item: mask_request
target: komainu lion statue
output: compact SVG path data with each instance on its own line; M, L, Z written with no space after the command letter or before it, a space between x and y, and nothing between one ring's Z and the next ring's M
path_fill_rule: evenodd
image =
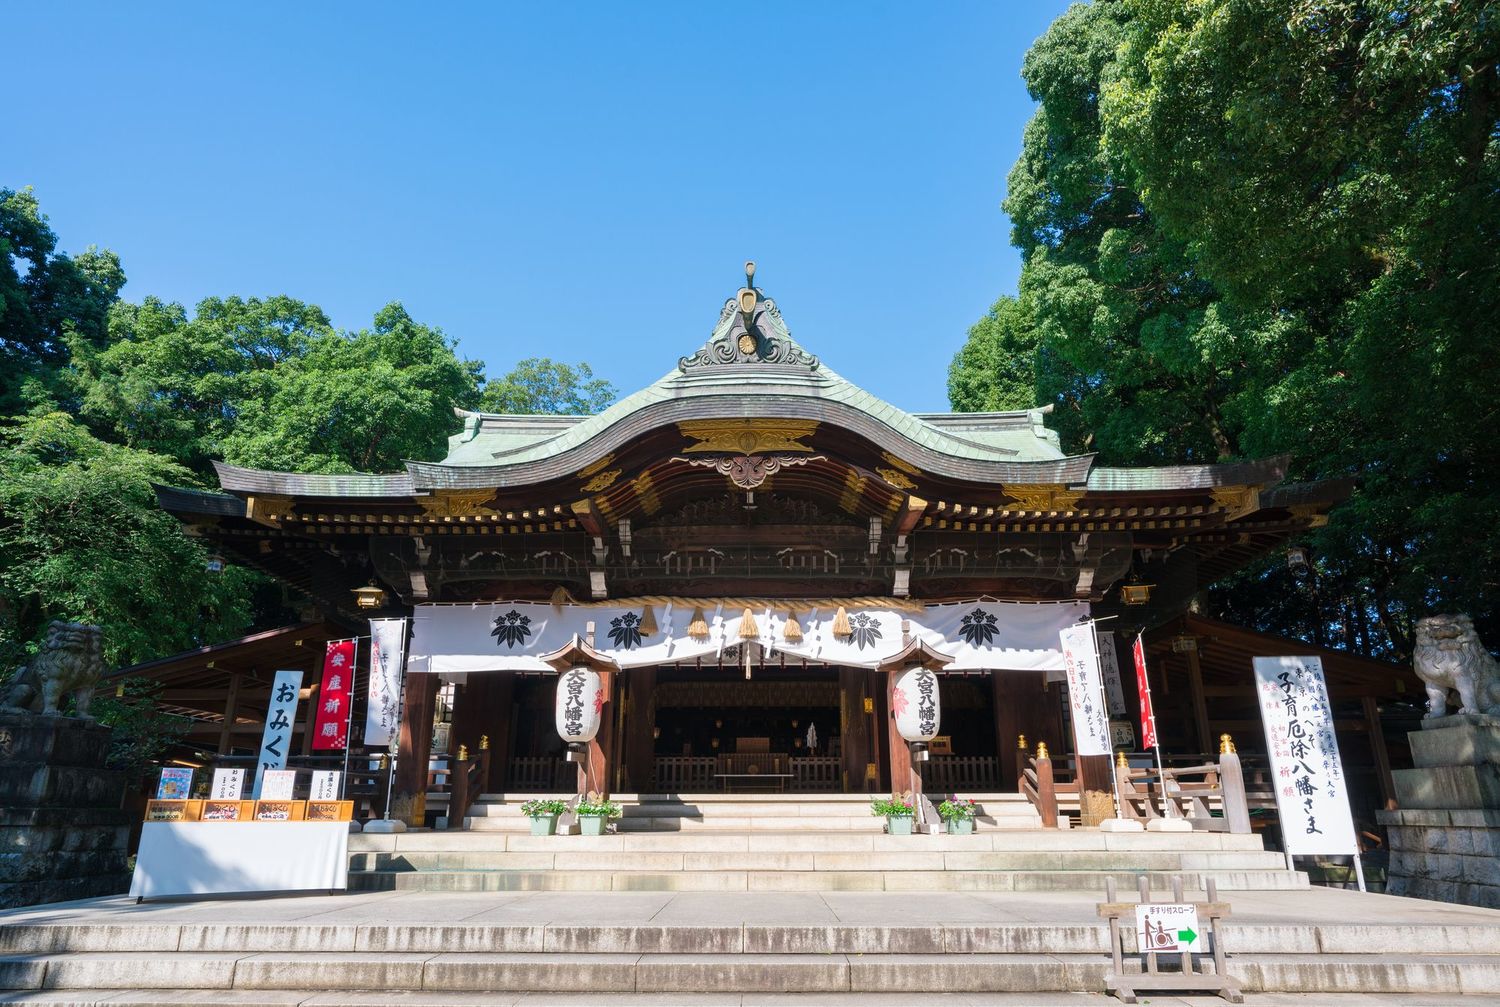
M29 665L21 668L12 681L0 708L59 716L64 696L72 694L78 717L90 719L88 711L94 691L104 671L101 629L97 626L53 620L48 626L41 648Z
M1460 703L1459 714L1479 714L1500 715L1500 666L1479 640L1469 615L1437 615L1419 620L1416 626L1416 641L1414 651L1414 669L1425 684L1428 698L1428 712L1424 719L1446 716L1449 690L1457 691Z

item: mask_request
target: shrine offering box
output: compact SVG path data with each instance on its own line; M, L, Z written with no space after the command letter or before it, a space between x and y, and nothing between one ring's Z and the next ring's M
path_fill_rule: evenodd
M354 801L346 800L311 800L306 803L305 821L352 821L353 805Z
M147 802L144 820L150 822L175 822L198 821L203 800L166 800L152 799Z
M306 801L267 800L255 801L254 820L276 822L300 821L304 820Z
M253 819L255 802L251 800L213 800L209 799L202 802L202 808L198 820L204 822L247 821Z

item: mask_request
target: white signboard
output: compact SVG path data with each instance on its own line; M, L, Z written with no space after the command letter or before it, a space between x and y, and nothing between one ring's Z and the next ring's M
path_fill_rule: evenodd
M266 770L262 776L262 781L260 799L276 801L293 799L297 774L296 770Z
M406 626L406 619L370 619L371 648L366 720L363 737L365 745L372 747L392 744L397 736L401 692Z
M1109 716L1116 718L1128 718L1117 650L1115 634L1111 631L1103 631L1096 634L1103 681L1109 709Z
M1137 927L1136 931L1138 952L1199 952L1203 950L1203 939L1196 908L1190 904L1140 904L1136 906Z
M216 800L237 800L242 797L245 771L243 768L219 768L214 771L211 789L211 799Z
M1318 657L1258 657L1253 659L1257 688L1286 851L1291 854L1354 854L1358 850L1321 662Z
M1063 630L1059 633L1067 677L1068 693L1076 738L1075 754L1081 756L1110 755L1112 751L1108 712L1103 704L1098 655L1096 650L1092 623L1083 623Z
M310 800L323 801L339 800L340 782L342 774L340 771L313 771L311 781Z
M293 728L303 673L299 670L278 670L274 677L265 727L258 762L254 796L260 798L264 772L284 768L292 740Z

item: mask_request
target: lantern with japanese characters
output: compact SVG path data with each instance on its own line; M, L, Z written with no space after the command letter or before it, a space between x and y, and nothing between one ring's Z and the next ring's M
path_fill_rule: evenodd
M558 681L555 704L555 724L560 737L571 746L587 744L595 738L599 729L604 698L603 685L600 675L585 665L576 665L561 673Z
M932 669L918 666L900 673L893 684L892 695L892 711L896 719L898 732L907 742L924 744L938 734L940 727L940 700L937 674Z

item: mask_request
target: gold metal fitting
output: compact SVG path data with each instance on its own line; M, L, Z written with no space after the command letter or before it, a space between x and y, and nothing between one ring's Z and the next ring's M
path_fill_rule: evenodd
M490 746L489 742L489 738L487 734L482 734L479 743L479 747L481 751L488 750Z
M460 744L456 758L459 761L467 761L469 757L466 745Z
M1017 749L1023 751L1029 749L1025 734L1019 734L1017 741Z
M1118 768L1128 768L1128 761L1125 750L1122 749L1117 752L1117 760L1116 764Z
M1226 733L1220 735L1220 754L1227 754L1236 753L1237 750L1230 734Z
M1036 759L1050 759L1048 748L1045 742L1039 742L1036 747Z

